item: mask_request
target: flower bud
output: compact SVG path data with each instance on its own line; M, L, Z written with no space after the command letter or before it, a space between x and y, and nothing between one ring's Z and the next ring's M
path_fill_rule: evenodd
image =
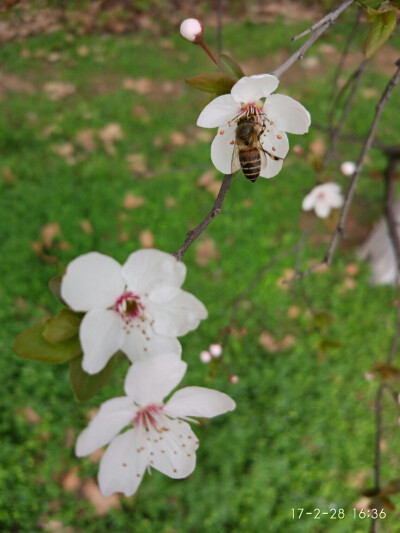
M212 356L210 352L208 351L202 351L200 354L200 358L201 362L205 363L205 364L209 363L212 359Z
M347 162L343 162L340 166L340 169L343 175L348 176L352 176L354 173L356 169L356 165L354 162L350 161L345 161Z
M183 21L180 26L180 33L182 37L196 44L200 43L202 41L203 33L203 26L199 20L192 18L190 18Z
M236 375L232 375L230 378L230 382L233 384L237 384L239 380L239 377Z
M222 347L220 344L214 343L215 344L211 344L209 348L209 351L213 357L220 357L222 354Z

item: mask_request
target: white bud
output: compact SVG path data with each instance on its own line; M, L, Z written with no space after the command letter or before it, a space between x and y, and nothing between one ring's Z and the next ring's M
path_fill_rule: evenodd
M354 173L356 169L356 165L354 162L350 161L345 161L347 162L343 162L340 166L340 169L344 176L352 176Z
M222 347L220 344L214 343L215 344L211 344L209 348L209 351L213 357L220 357L222 354Z
M192 18L190 18L183 21L180 26L180 33L182 37L196 44L202 40L203 30L203 26L199 20Z
M205 363L205 364L209 363L212 359L212 356L210 352L206 351L202 351L200 354L200 358L201 362Z

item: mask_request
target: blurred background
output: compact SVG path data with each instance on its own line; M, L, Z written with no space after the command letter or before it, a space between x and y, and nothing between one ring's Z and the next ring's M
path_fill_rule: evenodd
M281 172L275 179L249 183L240 172L234 177L221 214L185 255L188 274L184 287L205 303L210 317L195 331L182 338L183 358L190 365L182 385L208 386L229 393L238 404L235 412L207 421L194 429L200 441L195 472L185 480L175 481L156 472L145 476L136 496L103 498L97 488L96 476L101 452L79 461L74 455L74 441L102 401L121 394L127 363L118 360L111 382L91 401L78 403L69 385L68 365L49 365L18 359L11 349L16 336L24 329L62 309L48 289L48 281L78 255L95 249L123 263L132 250L151 246L171 253L180 247L188 230L199 223L211 208L223 177L211 165L210 146L215 131L195 127L197 118L209 96L187 85L184 79L215 68L205 53L179 36L180 21L195 16L204 22L204 40L215 53L218 47L218 2L132 0L74 1L0 1L0 320L0 412L0 532L21 533L45 531L54 533L97 532L173 533L258 532L369 532L369 521L355 518L352 510L369 504L362 493L373 484L376 381L364 379L376 362L387 358L395 329L397 291L391 286L371 286L369 265L358 260L356 252L382 214L383 180L387 160L383 150L372 148L352 207L344 240L330 269L320 271L291 287L281 281L323 259L338 214L323 222L301 212L302 199L322 176L347 188L350 179L338 171L343 160L356 161L373 118L376 105L400 55L400 39L397 33L370 61L344 129L347 138L326 167L322 160L330 144L326 133L329 113L340 116L340 100L332 107L336 69L350 34L355 33L336 85L341 88L361 63L368 27L364 15L354 32L359 7L351 6L305 56L282 76L278 92L297 98L311 113L313 126L307 136L288 135L292 147ZM269 72L278 66L303 43L289 41L332 9L337 2L274 1L222 2L222 48L236 58L247 75ZM389 396L385 398L382 477L387 483L400 478L398 404ZM398 88L386 108L376 137L384 144L399 144L400 123ZM202 364L198 355L213 342L223 342L228 374L217 362ZM344 519L293 517L293 509L345 509ZM397 494L390 497L394 508L383 522L381 531L400 532ZM247 289L268 262L273 262L254 286ZM279 256L301 241L299 252ZM236 384L229 381L229 372L240 377ZM230 311L237 301L234 320Z

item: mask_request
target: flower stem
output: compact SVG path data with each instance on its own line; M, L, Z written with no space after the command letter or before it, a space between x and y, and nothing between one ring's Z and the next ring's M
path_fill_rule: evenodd
M201 41L198 44L202 47L212 60L214 63L218 65L218 61L209 49L204 43L205 42Z

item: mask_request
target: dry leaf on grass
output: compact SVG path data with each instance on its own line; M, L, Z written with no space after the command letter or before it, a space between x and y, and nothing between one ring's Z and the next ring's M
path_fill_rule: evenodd
M174 197L170 196L165 199L165 206L168 208L172 208L176 207L177 203L177 201Z
M130 171L135 175L139 174L140 175L148 175L149 173L147 166L147 162L145 156L139 153L134 154L129 154L126 156L126 160L129 166Z
M111 509L119 509L120 505L119 498L117 494L115 494L109 497L104 497L100 491L96 483L93 479L88 479L85 483L82 488L82 493L83 497L89 500L94 506L96 515L99 516L105 515Z
M61 483L62 486L65 491L70 492L75 491L80 487L81 483L81 481L78 475L78 467L74 467L66 473L63 477Z
M260 336L259 341L260 345L268 351L272 353L276 353L286 349L294 345L296 341L295 336L288 334L282 339L278 342L270 333L263 331Z
M43 528L46 533L75 533L75 530L70 526L65 526L62 521L54 520L50 520L44 524Z
M114 144L115 141L121 140L124 136L121 126L117 123L110 123L101 130L99 132L99 136L103 143L107 153L112 156L115 155L116 151Z
M291 318L296 318L299 316L300 312L300 308L296 306L290 306L288 310L288 317Z
M152 83L150 79L145 78L141 78L135 79L130 78L123 80L122 84L124 89L136 91L139 94L144 95L148 94L152 92Z
M32 407L28 406L25 406L22 410L22 415L23 413L24 417L29 424L34 425L38 424L41 420L41 417L34 411Z
M42 239L43 243L46 248L51 248L52 245L56 236L60 235L61 232L59 224L55 222L51 223L49 223L43 226L41 231L42 233Z
M169 135L171 145L173 146L180 147L186 146L188 143L188 136L180 131L174 131Z
M87 219L82 219L80 222L80 226L84 233L89 234L91 234L93 231L93 227L89 220Z
M359 266L355 263L349 263L345 268L346 274L353 277L357 275L359 272Z
M143 230L139 235L139 241L142 247L145 248L153 248L154 246L154 237L151 231L149 230Z
M309 146L310 151L313 155L319 158L323 156L325 152L325 143L323 139L321 138L316 138Z
M145 198L138 196L133 195L135 194L128 192L125 196L123 202L123 206L124 208L129 210L143 206L145 202Z
M203 187L209 192L216 198L218 194L221 187L221 181L216 179L216 174L214 170L209 170L202 174L196 183L199 187Z
M70 96L76 92L75 86L68 82L48 82L44 84L43 89L51 100L56 101L61 100Z
M17 177L10 167L4 167L2 173L2 178L4 183L10 185L12 185L16 183L17 181Z
M210 238L204 238L197 244L196 251L196 258L195 260L198 265L203 266L207 265L212 259L220 259L220 253L217 249L214 240Z
M76 139L83 149L88 152L92 152L96 150L97 149L97 145L95 140L95 136L96 132L92 129L85 129L87 130L83 130L76 135Z
M74 147L72 143L65 143L61 145L53 145L52 148L53 152L65 159L66 162L71 165L76 163L76 159L74 155L75 148Z

